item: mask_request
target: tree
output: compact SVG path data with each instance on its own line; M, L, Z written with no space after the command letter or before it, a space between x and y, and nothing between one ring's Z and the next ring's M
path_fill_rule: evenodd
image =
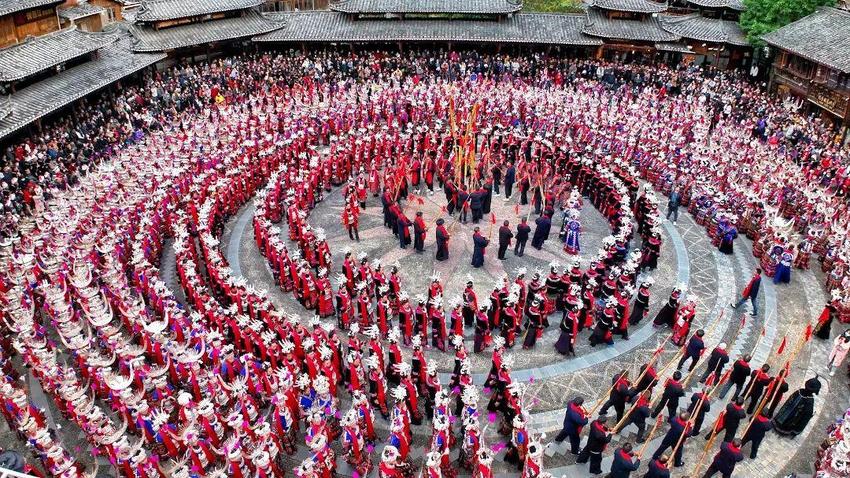
M739 22L742 29L746 34L751 45L758 46L765 45L760 36L774 31L814 12L819 6L834 6L837 0L743 0L747 10L741 13ZM815 32L811 33L815 35L819 33Z
M578 13L584 11L581 0L525 0L523 3L524 10L543 12L572 13Z

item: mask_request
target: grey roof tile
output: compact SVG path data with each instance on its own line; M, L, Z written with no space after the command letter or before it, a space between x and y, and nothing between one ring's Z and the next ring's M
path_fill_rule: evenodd
M724 43L736 46L748 46L746 37L737 22L704 17L697 13L682 16L666 15L659 16L663 29L685 38L703 42Z
M130 50L129 40L125 38L102 49L97 59L78 65L16 92L11 95L10 100L11 114L0 121L0 140L38 119L97 90L165 58L166 54L133 54Z
M63 0L0 0L0 16L3 16L30 9L48 6L62 3Z
M117 37L113 35L102 33L86 33L72 27L38 37L31 37L19 44L0 50L0 81L9 82L19 80L69 60L85 55L116 41Z
M263 34L283 27L283 23L277 22L251 9L241 16L165 28L159 30L149 27L136 24L131 25L129 29L136 41L133 46L133 50L139 52L163 51L214 42L229 40Z
M9 96L0 97L0 122L12 113L11 101Z
M581 31L584 21L584 15L554 14L516 14L501 21L428 19L405 20L391 19L353 19L342 13L317 11L279 14L275 17L285 21L287 27L253 39L259 42L311 41L328 42L407 41L440 41L526 43L539 43L592 46L601 44L600 40L583 35Z
M644 13L659 13L667 10L667 3L660 3L650 0L591 0L591 5L602 9L620 11Z
M744 5L743 0L687 0L691 3L698 6L709 8L725 8L737 10L742 11L746 10L746 6Z
M586 15L587 19L583 32L588 35L609 39L620 39L636 41L663 42L673 42L679 40L681 36L665 31L657 17L649 17L643 20L623 19L610 19L602 12L595 8L589 8Z
M329 9L346 13L435 13L504 14L518 11L522 9L523 4L522 0L385 0L333 0Z
M252 8L263 4L263 0L144 0L134 18L139 22L152 22L206 15L216 13Z
M850 74L850 12L830 7L822 7L817 11L810 15L768 34L762 36L763 40L772 46L789 51L804 58Z
M91 4L87 2L79 2L78 4L68 7L58 9L58 13L61 18L67 19L73 21L93 15L100 14L106 10L105 8L100 6Z

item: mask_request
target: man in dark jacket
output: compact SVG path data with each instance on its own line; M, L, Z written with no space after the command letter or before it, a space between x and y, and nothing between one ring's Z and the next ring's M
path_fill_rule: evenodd
M663 393L661 399L656 407L653 411L652 416L654 418L660 414L662 409L666 406L670 418L675 417L678 406L679 400L684 394L683 386L680 382L681 378L681 372L675 371L672 377L665 384Z
M538 250L542 249L543 245L549 236L551 227L551 220L548 216L544 215L536 218L536 227L531 245Z
M627 401L630 399L630 383L628 379L628 371L622 371L611 378L613 387L606 402L602 406L599 413L601 415L606 415L609 408L613 406L617 415L618 422L622 419Z
M529 234L531 230L530 226L527 223L526 217L523 217L520 224L517 227L517 232L515 237L516 241L515 249L514 250L514 254L519 257L523 257L526 244L529 238Z
M760 288L761 276L762 268L756 268L753 276L742 292L742 296L737 303L729 305L735 310L748 300L750 300L752 307L751 316L755 317L758 313L758 295Z
M689 415L693 417L693 426L692 435L699 435L706 413L710 411L710 400L708 390L696 392L692 395L691 402L687 410Z
M739 439L735 439L731 442L725 442L721 444L720 449L715 456L711 464L703 475L703 478L710 478L719 472L723 478L731 478L733 472L737 463L743 460L743 455L740 450L741 442Z
M516 169L513 163L510 163L505 173L504 179L505 191L505 200L509 200L512 194L512 190L516 177Z
M581 429L588 423L587 412L582 406L585 400L581 397L577 397L568 404L563 421L563 427L559 434L555 437L555 441L559 443L568 438L570 439L571 453L575 455L579 455Z
M607 420L607 416L599 416L591 425L587 443L580 453L577 459L577 463L589 463L589 472L592 474L598 474L602 473L601 465L602 455L607 445L611 439L611 435L606 424Z
M682 456L685 446L685 442L690 432L690 425L688 422L689 414L685 411L676 416L672 416L669 421L670 428L664 437L659 447L653 455L653 459L657 459L668 449L675 449L674 462L674 466L679 467L683 466ZM682 439L683 434L686 436Z
M674 187L671 192L668 201L668 208L667 212L666 217L669 221L671 214L673 217L672 222L675 226L678 218L678 210L681 203L681 194L678 189Z
M444 225L444 219L440 218L436 222L437 226L436 231L436 242L437 246L436 257L436 261L443 261L449 259L449 242L450 236Z
M698 329L694 335L689 340L686 347L685 353L677 365L677 370L681 370L685 362L690 358L691 362L688 371L692 371L696 366L705 348L703 337L705 333L703 329Z
M735 385L735 392L732 398L733 400L739 396L743 389L744 384L750 374L751 370L749 363L751 359L750 355L745 355L734 362L733 367L728 380L721 390L720 394L720 398L725 398L732 386Z
M475 225L480 221L483 216L483 204L485 192L482 190L475 190L470 193L469 199L472 216L472 221Z
M722 372L729 360L728 354L726 351L726 343L721 343L713 349L709 357L707 369L701 378L699 383L704 383L713 372L714 375L714 383L719 384Z
M669 457L666 455L662 455L660 458L652 460L649 465L647 473L645 474L643 478L670 478L670 472L668 468Z
M499 229L499 241L498 256L497 256L499 260L505 260L505 255L506 251L510 244L511 240L514 236L514 235L509 226L509 221L505 220L502 225Z
M755 418L752 424L742 437L741 447L745 446L748 442L752 442L750 457L752 459L756 459L758 454L759 447L767 432L773 428L773 425L769 414L763 411Z
M630 411L626 425L633 424L636 426L638 431L636 439L636 443L644 443L645 439L644 435L646 428L646 419L650 416L651 412L649 405L650 399L649 392L638 394L632 410Z
M742 419L746 417L746 413L742 406L744 401L742 397L737 397L732 402L728 403L717 426L725 432L723 439L723 442L728 442L734 439L738 428ZM706 439L710 439L710 433L706 435Z
M752 414L760 401L763 393L767 390L769 385L774 379L769 374L770 367L769 364L763 364L761 368L750 373L750 381L744 389L749 392L749 396L747 397L750 401L747 411L748 414Z
M423 217L423 213L420 211L416 211L416 217L413 224L414 230L414 249L420 253L424 251L424 243L427 230Z
M485 249L489 242L480 232L480 228L476 226L474 230L473 238L474 250L471 265L476 268L482 267L484 263L484 259Z
M615 451L613 460L610 472L606 478L628 478L631 476L631 472L637 471L640 466L640 458L635 456L632 450L633 448L631 443L627 442L620 448Z

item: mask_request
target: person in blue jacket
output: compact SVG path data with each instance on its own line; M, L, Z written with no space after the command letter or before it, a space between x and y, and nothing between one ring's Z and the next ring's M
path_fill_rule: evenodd
M570 438L571 454L578 455L580 451L580 436L582 428L588 424L587 412L583 407L584 399L581 397L577 397L568 404L563 421L563 428L555 438L556 442L561 443L565 438Z
M474 250L471 265L476 268L481 268L484 264L484 259L485 249L489 242L480 232L480 227L475 227L473 236Z
M761 276L762 271L761 268L756 268L753 276L742 292L742 296L737 303L729 305L734 309L738 309L745 302L748 300L751 302L752 308L751 316L756 317L758 314L758 296L760 288Z
M607 478L630 478L632 471L637 471L640 466L640 458L634 455L632 451L632 444L626 441L620 448L615 451L613 460L610 472L607 476Z

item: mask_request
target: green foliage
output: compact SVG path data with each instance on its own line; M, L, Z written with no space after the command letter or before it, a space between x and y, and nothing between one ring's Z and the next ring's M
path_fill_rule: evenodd
M739 22L742 29L746 34L749 42L755 46L765 45L760 36L769 33L812 13L820 6L834 6L837 0L743 0L747 10L741 13ZM811 33L817 36L817 31Z
M523 9L527 11L547 12L566 13L576 13L584 11L581 0L524 0Z

